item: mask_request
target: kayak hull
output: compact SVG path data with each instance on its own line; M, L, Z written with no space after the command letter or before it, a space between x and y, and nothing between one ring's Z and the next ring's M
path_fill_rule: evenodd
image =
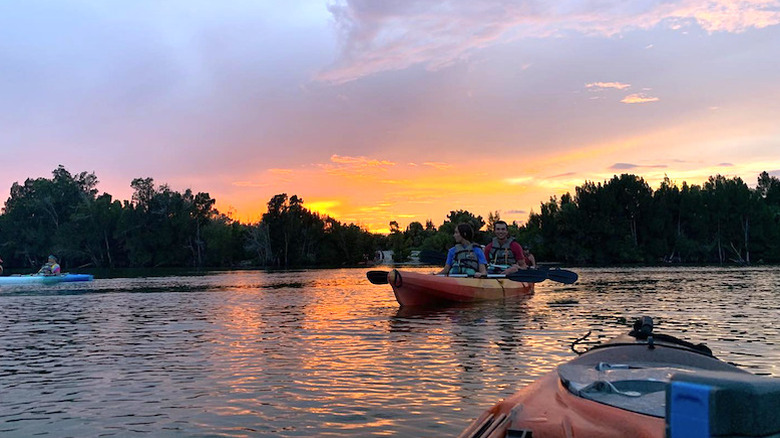
M704 373L715 373L728 379L739 380L753 375L715 358L706 347L693 345L668 336L664 340L639 341L632 337L623 336L589 350L573 360L564 364L486 411L461 434L458 438L493 438L510 436L557 437L623 437L662 438L666 436L666 389L676 375L698 375ZM533 435L522 435L529 432Z
M34 284L54 284L70 282L79 282L92 281L94 276L87 274L62 274L60 275L52 275L48 276L38 275L9 276L5 277L0 277L0 285L11 285Z
M456 303L466 303L528 296L534 293L534 284L514 281L503 278L472 278L440 276L406 271L393 270L388 273L388 283L392 286L396 299L401 306L432 306Z

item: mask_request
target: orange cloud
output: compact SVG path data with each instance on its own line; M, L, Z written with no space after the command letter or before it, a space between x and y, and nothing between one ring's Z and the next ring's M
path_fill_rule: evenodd
M361 157L340 156L335 154L330 157L331 164L318 164L317 166L323 168L328 173L334 175L338 175L361 179L372 176L377 173L385 173L387 169L397 164L391 161L373 159L361 156Z
M622 99L620 103L633 104L638 104L654 102L661 100L656 97L649 97L644 95L644 93L635 93L630 95L629 95Z
M442 170L451 169L453 166L450 164L442 162L424 162L423 165L429 166L439 170Z

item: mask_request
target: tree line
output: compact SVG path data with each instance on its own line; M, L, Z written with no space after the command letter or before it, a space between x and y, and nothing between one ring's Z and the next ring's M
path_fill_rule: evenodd
M780 179L762 171L755 188L751 188L739 177L712 176L702 185L677 184L666 177L655 191L641 176L622 174L602 183L587 181L581 186L576 187L574 195L567 193L541 204L540 213L531 212L526 224L509 224L510 235L526 247L532 247L536 260L557 261L572 265L607 265L680 263L697 264L723 264L780 263ZM438 230L430 223L413 222L403 232L391 221L390 245L396 254L406 257L412 248L442 251L453 244L452 235L455 223L468 222L475 230L487 229L477 233L475 241L484 244L489 242L493 224L499 219L499 212L490 213L487 220L466 211L450 211L444 224Z
M187 190L178 193L165 184L157 186L152 178L136 178L131 183L133 193L130 201L117 201L108 193L98 194L98 180L94 173L82 172L74 175L60 166L52 172L52 178L27 179L24 184L14 183L0 216L0 254L7 268L38 268L49 254L57 254L64 268L94 267L103 268L142 267L287 267L357 265L372 257L384 237L367 231L354 224L344 224L328 216L322 216L303 207L303 199L285 194L276 195L268 203L268 210L257 223L244 224L214 209L215 201L208 193Z
M490 241L493 224L501 218L498 212L489 212L487 220L466 210L451 210L442 224L411 222L403 231L395 220L390 222L390 233L384 236L309 210L298 195L277 194L271 198L259 222L244 224L214 209L215 199L203 192L176 192L166 185L156 185L152 178L135 178L131 183L133 193L130 200L120 201L105 193L98 195L95 173L72 174L60 165L49 178L27 179L24 184L14 183L0 216L0 254L7 268L38 268L50 253L58 255L64 268L93 267L265 267L270 268L354 266L371 262L377 250L393 249L395 261L405 261L413 250L445 251L454 244L452 234L457 223L470 223L476 231L475 242L486 244ZM539 213L532 212L525 224L511 223L510 234L524 246L532 246L537 260L558 261L573 265L688 263L780 263L780 180L764 172L759 175L756 188L750 188L738 177L711 176L703 185L678 185L666 178L655 191L639 175L623 174L603 183L587 182L570 192L541 204Z

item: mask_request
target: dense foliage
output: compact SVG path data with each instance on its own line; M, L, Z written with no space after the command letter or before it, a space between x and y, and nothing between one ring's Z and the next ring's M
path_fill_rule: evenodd
M385 238L368 232L355 225L345 225L332 218L314 213L303 207L303 200L297 196L277 195L268 202L268 211L258 224L243 224L220 213L214 208L215 200L206 193L194 193L188 189L182 193L171 190L167 185L156 186L152 178L137 178L130 183L134 191L131 200L122 202L115 200L108 194L97 195L97 177L92 173L82 172L74 176L61 166L54 170L52 178L27 179L24 184L14 183L0 219L0 253L7 267L36 269L44 263L48 254L56 254L65 268L90 267L222 267L245 266L277 267L354 265L373 257L374 252Z
M527 238L537 245L537 258L561 260L574 264L657 263L720 263L733 262L744 264L755 262L780 263L780 180L763 171L758 178L756 189L752 189L738 177L730 178L719 175L710 177L702 186L683 183L680 187L666 178L655 192L641 177L626 174L614 177L602 184L587 183L577 188L573 197L569 194L542 204L540 213L531 215L525 227Z
M390 235L383 236L308 210L299 196L276 195L267 203L267 211L258 223L243 224L217 211L209 193L175 192L166 185L156 186L152 178L138 178L130 182L134 192L130 201L119 202L106 193L98 195L96 175L85 172L73 175L61 166L54 170L52 178L27 179L23 185L14 182L0 218L0 253L7 267L38 268L50 253L60 256L64 268L91 267L224 267L247 266L270 267L332 266L357 265L371 260L378 249L393 249L395 261L405 261L413 249L443 252L453 245L453 228L460 222L470 223L477 232L474 241L485 244L490 240L493 224L500 219L498 212L491 212L486 220L465 210L451 210L443 224L412 222L402 231L396 221L390 221ZM702 185L676 184L666 178L655 192L640 176L624 174L602 183L587 182L570 193L542 202L540 213L531 213L527 224L510 224L510 234L525 246L532 245L537 260L560 261L572 265L592 264L721 263L780 263L780 180L763 171L753 189L739 178L711 177Z
M537 260L558 261L573 265L589 265L684 263L704 264L709 263L780 263L780 180L764 172L759 175L756 188L752 189L738 177L730 178L719 175L710 178L702 186L683 183L680 187L666 178L655 192L642 178L635 175L623 174L603 183L588 182L576 188L574 196L568 193L542 204L540 213L531 213L526 225L509 225L510 234L525 246L531 246ZM485 220L466 211L450 211L447 221L437 230L429 222L424 226L418 222L412 222L403 233L392 221L389 240L395 253L404 256L413 248L443 251L454 243L452 236L454 224L467 222L477 229L485 225ZM476 242L488 244L493 223L500 218L498 212L489 214L486 232L477 233Z

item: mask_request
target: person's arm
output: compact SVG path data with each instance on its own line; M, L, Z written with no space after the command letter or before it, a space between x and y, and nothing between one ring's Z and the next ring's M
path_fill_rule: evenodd
M485 247L483 253L486 258L487 264L493 263L493 261L487 259L492 249L492 242Z
M473 250L477 257L478 265L478 271L475 275L475 277L483 277L487 275L487 268L486 270L487 261L484 253L481 248L474 246Z
M510 247L515 257L518 269L527 269L527 265L525 261L525 258L522 247L517 242L513 241Z
M530 267L536 267L536 263L534 255L529 253L528 255L528 259L530 264Z
M448 252L446 262L444 268L437 273L435 274L438 275L447 275L451 269L454 257L454 247L448 250Z

